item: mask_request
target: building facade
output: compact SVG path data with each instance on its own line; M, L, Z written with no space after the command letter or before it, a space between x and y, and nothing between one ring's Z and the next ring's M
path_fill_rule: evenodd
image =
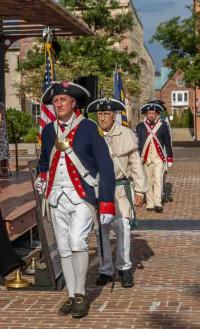
M34 100L28 99L24 96L20 94L18 90L18 86L22 78L22 76L18 69L20 59L25 57L29 49L31 49L35 38L25 38L13 43L9 49L6 54L6 59L7 69L5 75L5 100L6 108L13 108L19 110L25 111L31 115L34 119L37 124L39 120L40 108L40 104Z
M131 12L133 19L133 27L131 31L125 34L122 42L115 47L126 49L130 52L134 51L137 55L133 61L140 66L140 75L139 82L141 90L139 96L131 96L127 95L127 100L128 119L131 126L135 126L139 120L139 114L138 110L140 106L153 97L154 93L154 79L155 67L152 59L147 49L144 44L143 27L134 5L134 1L121 0L119 11ZM9 62L10 71L6 76L6 108L12 107L18 109L26 110L28 112L35 118L37 123L39 112L39 104L30 101L26 101L21 97L17 95L17 91L13 82L11 85L10 81L14 81L16 79L18 83L22 77L17 71L17 62L19 58L23 58L32 46L33 38L26 38L28 39L23 39L18 42L18 48L14 50L10 49L7 53L7 58Z
M139 112L139 108L146 102L154 97L154 86L155 66L153 60L144 43L144 35L143 26L134 5L134 1L121 0L120 3L124 11L131 12L133 19L133 26L131 31L125 34L123 41L119 45L120 48L126 49L130 52L135 51L136 55L134 62L139 65L140 69L139 86L140 84L140 92L139 96L132 96L128 98L127 106L128 112L128 118L130 126L134 127L138 123L140 119Z
M196 104L195 119L196 138L199 142L200 140L200 89L197 88L195 91ZM198 13L200 12L200 0L194 0L195 11Z
M181 70L177 70L174 75L170 76L170 70L167 68L161 68L161 75L155 78L155 98L162 100L165 104L168 113L171 120L173 120L175 116L180 117L186 111L190 110L193 116L193 123L194 131L193 136L196 140L200 141L200 89L195 87L196 88L190 88L185 85L184 80L184 75Z

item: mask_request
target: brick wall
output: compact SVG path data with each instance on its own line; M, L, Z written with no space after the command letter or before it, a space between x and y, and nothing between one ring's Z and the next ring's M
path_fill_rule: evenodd
M196 89L196 133L197 139L199 142L200 138L200 89Z

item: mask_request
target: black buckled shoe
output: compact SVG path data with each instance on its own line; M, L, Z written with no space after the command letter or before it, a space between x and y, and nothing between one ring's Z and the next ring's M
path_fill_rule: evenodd
M75 294L75 298L73 306L71 313L72 317L75 318L81 318L88 314L88 308L87 301L85 296L81 294Z
M113 277L109 275L104 274L100 274L96 281L96 285L100 286L104 286L109 283L112 282L113 282Z
M162 206L155 206L154 210L155 208L155 212L160 213L162 213L164 209L163 208Z
M59 315L67 315L71 313L73 306L74 302L74 298L73 297L69 297L65 303L61 306L58 312Z
M132 287L134 285L133 278L132 274L130 269L126 270L123 270L119 271L119 275L121 284L122 287L127 288Z

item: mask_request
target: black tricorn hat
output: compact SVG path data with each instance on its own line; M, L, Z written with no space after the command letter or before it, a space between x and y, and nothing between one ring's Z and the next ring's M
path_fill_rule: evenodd
M90 94L88 90L80 85L72 82L66 81L59 82L55 81L57 82L53 82L51 86L46 90L42 97L42 103L48 105L48 104L52 104L53 97L55 96L64 94L69 96L75 99L78 103L80 107L84 107L90 97Z
M92 102L88 105L87 110L89 112L110 111L116 112L120 111L124 111L126 109L124 104L121 102L115 99L101 98L103 99L98 99Z
M155 103L160 105L163 109L163 111L167 111L167 109L165 105L165 102L161 100L154 98L156 99L154 99L148 103Z
M154 110L159 113L162 113L164 110L163 106L161 105L162 104L157 102L157 101L149 101L149 102L145 104L141 107L139 111L140 111L141 114L145 114L149 111L153 111Z

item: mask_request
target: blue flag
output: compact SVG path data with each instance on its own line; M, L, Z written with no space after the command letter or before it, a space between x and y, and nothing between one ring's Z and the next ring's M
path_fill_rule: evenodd
M125 105L125 97L123 88L123 84L121 76L121 74L117 71L114 72L113 81L113 89L114 93L113 97L118 100L124 103ZM121 112L121 124L125 126L128 126L128 123L126 111L125 110Z

